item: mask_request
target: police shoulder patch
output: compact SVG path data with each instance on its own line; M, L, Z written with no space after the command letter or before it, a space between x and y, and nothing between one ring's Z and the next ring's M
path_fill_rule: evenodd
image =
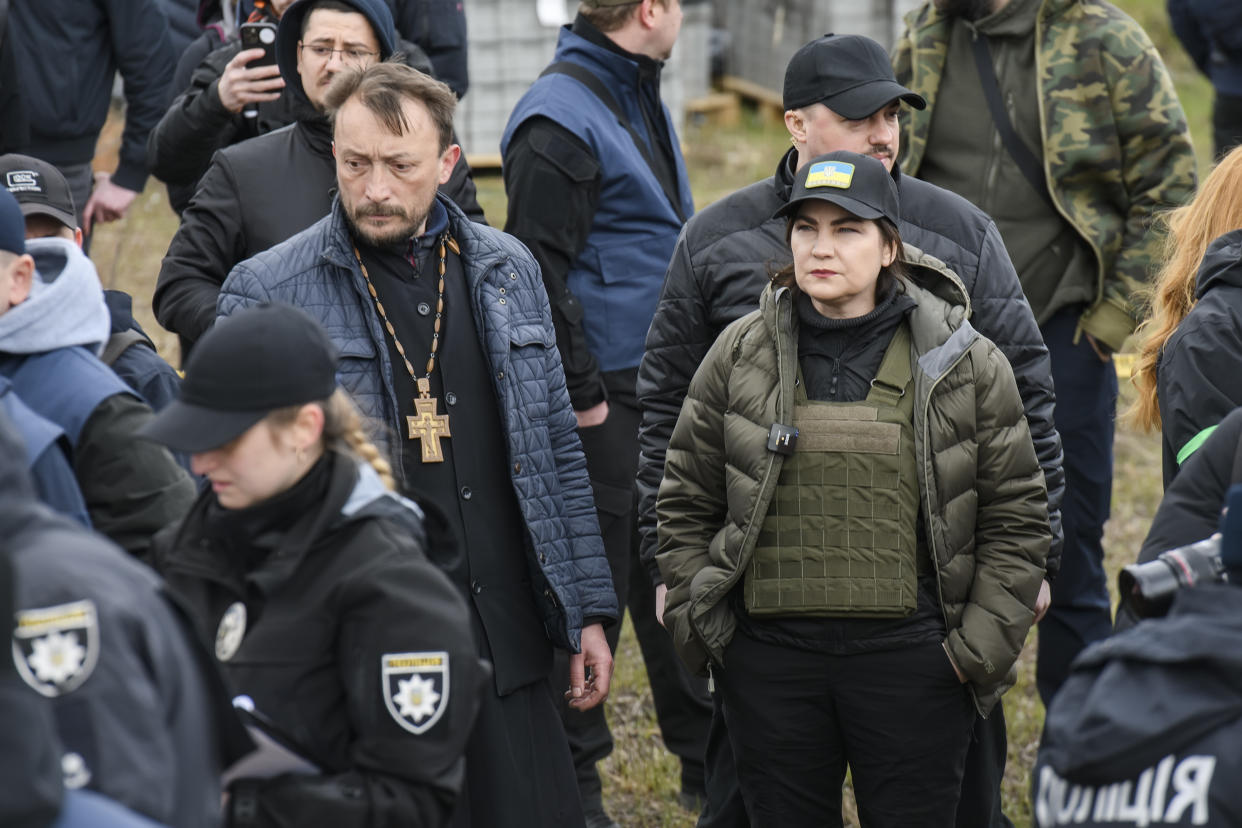
M83 600L66 604L18 611L12 642L12 656L19 674L26 683L43 696L52 698L69 693L81 686L90 676L98 660L100 641L97 610L93 601Z
M427 652L391 653L381 655L381 689L388 712L402 728L417 735L426 732L441 718L447 707L449 695L449 657L447 652Z
M831 187L843 189L849 189L852 183L852 179L855 169L855 165L847 162L837 161L826 161L813 164L808 171L805 188L810 189L824 187Z

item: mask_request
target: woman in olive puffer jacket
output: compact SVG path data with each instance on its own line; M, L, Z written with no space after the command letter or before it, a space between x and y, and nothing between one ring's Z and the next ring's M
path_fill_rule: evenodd
M723 701L744 800L753 826L840 824L840 782L850 766L863 824L952 825L965 754L976 710L984 716L1013 680L1013 666L1031 625L1050 538L1044 485L1011 371L1001 352L968 324L969 301L960 281L938 261L900 243L895 224L897 192L880 162L851 153L831 153L802 168L786 208L794 266L764 291L759 310L726 328L695 375L671 441L659 498L659 564L669 589L664 619L685 662L699 673L710 668Z

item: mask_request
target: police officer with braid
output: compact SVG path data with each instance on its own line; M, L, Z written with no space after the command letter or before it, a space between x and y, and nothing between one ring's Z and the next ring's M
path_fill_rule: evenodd
M363 435L354 405L336 385L337 353L326 333L303 312L287 305L261 305L225 320L209 331L190 358L180 396L145 429L143 435L190 454L194 471L211 481L183 520L156 537L153 563L187 606L201 637L210 645L230 687L250 710L251 726L292 752L276 774L235 769L228 777L227 826L327 826L343 828L447 825L464 781L464 752L489 670L476 656L465 601L429 556L421 508L391 492L391 470Z

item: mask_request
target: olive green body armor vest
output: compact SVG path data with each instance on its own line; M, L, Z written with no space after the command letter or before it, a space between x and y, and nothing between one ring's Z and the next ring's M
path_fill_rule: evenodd
M901 324L895 333L864 402L838 403L808 401L801 377L797 387L793 421L798 433L794 454L786 457L744 581L745 607L754 616L796 615L858 617L899 617L915 611L919 557L917 534L920 501L913 423L913 387L908 324Z

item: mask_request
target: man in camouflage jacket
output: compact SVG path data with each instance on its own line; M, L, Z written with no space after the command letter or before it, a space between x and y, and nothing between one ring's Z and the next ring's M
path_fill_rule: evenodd
M1041 695L1049 701L1081 647L1109 633L1109 603L1100 542L1111 495L1113 424L1118 382L1110 360L1142 318L1137 291L1147 283L1161 240L1153 230L1153 215L1183 202L1195 187L1195 163L1185 118L1167 70L1145 32L1130 18L1104 0L930 0L906 17L907 28L893 57L897 80L928 100L926 110L910 112L902 124L903 171L960 193L994 217L1049 348L1057 397L1056 424L1064 442L1066 487L1063 509L1065 545L1051 610L1041 623L1037 677ZM989 83L997 87L991 105L985 89Z

